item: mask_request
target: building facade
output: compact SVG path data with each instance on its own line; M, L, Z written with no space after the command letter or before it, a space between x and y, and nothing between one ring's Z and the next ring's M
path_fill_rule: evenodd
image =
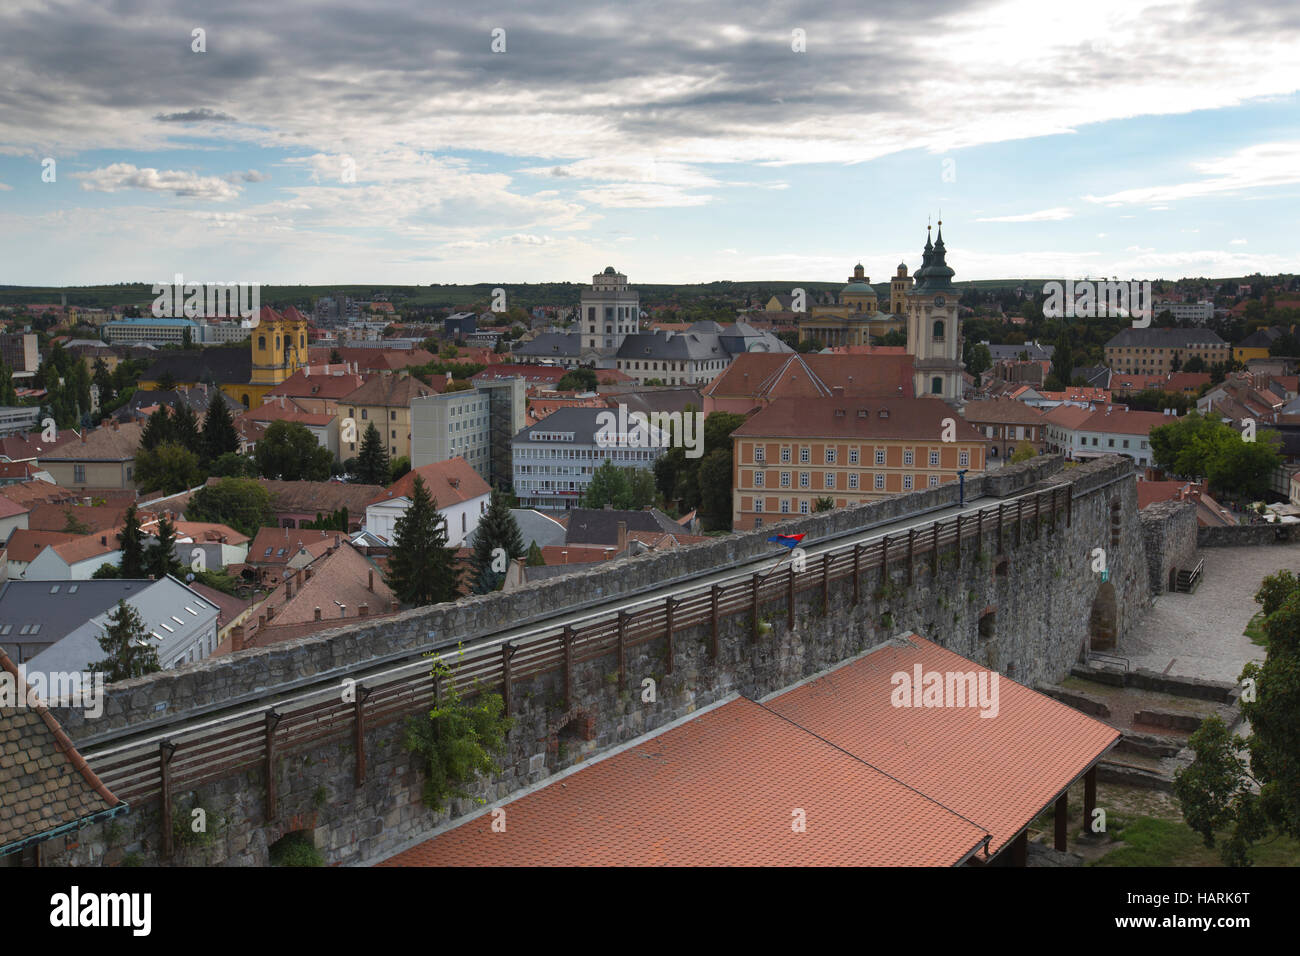
M1165 374L1179 371L1191 358L1201 358L1207 367L1216 363L1229 361L1232 357L1230 345L1214 332L1206 329L1158 328L1126 328L1107 342L1104 347L1106 363L1115 373Z
M819 399L778 399L733 431L733 530L747 530L773 524L794 515L815 513L819 499L829 499L834 507L843 507L958 480L958 471L983 472L989 442L943 403L925 399L850 400L839 396Z
M580 314L581 344L584 349L594 349L604 354L612 354L618 350L626 335L639 332L639 294L628 287L626 276L609 266L601 273L594 275L591 287L583 290L580 301Z
M540 422L521 431L513 440L513 485L520 507L547 510L569 510L579 506L596 468L608 459L617 467L651 469L663 450L657 432L652 432L644 442L630 435L616 435L602 442L601 426L610 414L610 409L563 408Z

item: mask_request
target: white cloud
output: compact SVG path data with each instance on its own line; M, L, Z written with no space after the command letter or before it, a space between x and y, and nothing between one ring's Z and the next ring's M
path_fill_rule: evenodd
M1205 178L1170 185L1138 187L1101 196L1086 196L1087 201L1112 206L1145 203L1162 203L1234 193L1249 190L1300 183L1300 141L1264 143L1242 148L1232 154L1192 164ZM1163 205L1151 209L1168 209Z
M1058 221L1072 218L1074 214L1069 207L1055 207L1030 213L997 217L978 218L977 222L999 222L1008 223Z
M73 178L80 180L84 191L116 192L127 189L135 189L169 193L178 197L209 199L223 201L237 198L241 190L223 177L206 177L182 170L160 170L153 168L140 168L128 163L116 163L89 172L72 174Z

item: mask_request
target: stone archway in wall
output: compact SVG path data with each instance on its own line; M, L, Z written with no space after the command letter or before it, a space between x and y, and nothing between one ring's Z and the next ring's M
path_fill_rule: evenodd
M1117 594L1113 583L1107 581L1100 584L1092 605L1089 620L1089 647L1097 651L1111 649L1117 645L1118 631Z

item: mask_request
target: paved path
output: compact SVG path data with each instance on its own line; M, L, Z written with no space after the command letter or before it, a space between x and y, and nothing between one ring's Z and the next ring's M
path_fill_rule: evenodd
M1235 682L1247 660L1263 660L1265 649L1250 642L1242 633L1252 616L1261 609L1252 598L1264 577L1284 567L1300 571L1300 543L1281 545L1200 549L1198 555L1205 559L1204 577L1194 594L1166 593L1156 598L1152 607L1121 645L1118 654L1128 658L1132 666L1180 676Z

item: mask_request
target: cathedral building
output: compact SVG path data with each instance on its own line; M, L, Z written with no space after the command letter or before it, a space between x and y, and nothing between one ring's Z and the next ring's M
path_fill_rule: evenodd
M905 330L907 338L906 351L913 361L914 392L916 396L936 396L951 402L960 402L963 395L962 335L958 315L958 291L951 283L955 271L948 267L940 223L936 241L932 241L927 227L927 239L922 256L922 266L910 277L905 263L900 263L890 284L888 309L883 308L860 263L839 294L837 303L811 305L808 318L799 322L799 335L830 347L870 345L891 331Z

